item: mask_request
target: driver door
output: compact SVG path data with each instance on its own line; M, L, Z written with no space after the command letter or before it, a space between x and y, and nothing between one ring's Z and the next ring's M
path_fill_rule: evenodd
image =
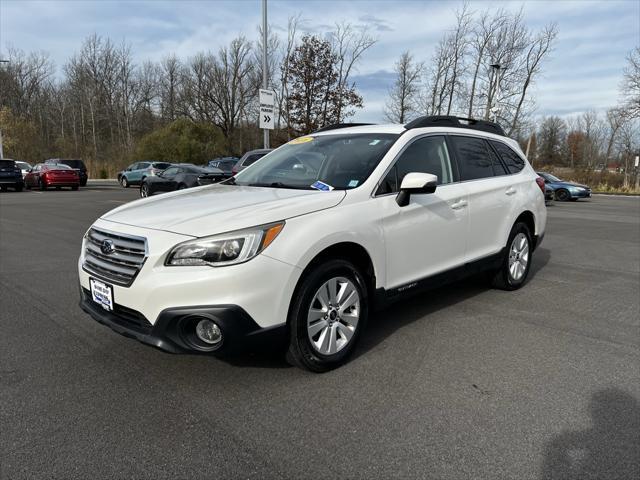
M456 168L449 154L445 135L430 135L417 138L405 148L380 184L375 198L380 212L386 247L386 289L400 291L412 288L417 281L464 264L469 219L468 215L466 186L458 181ZM408 205L400 207L395 200L404 175L411 172L429 173L438 176L438 186L433 194L412 194Z
M176 189L176 177L181 170L177 167L170 167L163 172L157 177L156 181L158 185L158 190L165 191L172 191Z

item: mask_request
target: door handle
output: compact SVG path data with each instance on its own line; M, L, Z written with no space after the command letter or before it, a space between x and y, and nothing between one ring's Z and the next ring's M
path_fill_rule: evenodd
M467 206L467 201L465 200L461 200L452 204L451 203L451 208L455 210L458 210L463 208Z
M505 194L510 196L511 195L515 195L513 194L517 193L516 189L512 188L514 187L509 187L505 192Z

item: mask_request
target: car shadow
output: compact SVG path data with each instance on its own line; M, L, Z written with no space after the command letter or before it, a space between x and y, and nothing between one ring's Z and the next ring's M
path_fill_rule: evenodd
M442 309L464 301L491 289L487 282L486 278L476 277L471 278L430 290L423 295L419 294L375 312L369 319L366 329L361 337L360 342L353 354L352 360L357 358L374 348L386 338L393 335L395 331ZM248 352L243 352L222 358L228 363L240 367L265 368L285 368L289 367L284 358L285 345L274 346L268 345L261 349ZM551 251L540 246L535 252L529 275L528 283L532 281L539 272L551 260Z
M640 404L637 399L627 392L617 388L607 388L592 395L589 407L592 419L592 427L584 430L562 432L546 444L544 461L541 478L545 480L612 479L640 479Z
M361 337L359 346L354 353L354 358L363 355L372 349L397 330L416 321L424 320L429 321L423 317L434 314L440 310L465 301L491 289L486 276L476 276L427 291L414 297L408 297L402 301L390 305L383 309L376 312L370 317L366 329ZM551 254L549 250L541 247L536 250L527 283L531 282L539 271L551 260Z

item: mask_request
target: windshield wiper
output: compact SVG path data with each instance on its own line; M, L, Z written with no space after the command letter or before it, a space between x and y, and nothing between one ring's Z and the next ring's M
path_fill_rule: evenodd
M302 185L296 185L286 184L282 182L273 182L269 183L250 183L246 186L263 187L277 188L296 189L310 189L310 187L300 186Z

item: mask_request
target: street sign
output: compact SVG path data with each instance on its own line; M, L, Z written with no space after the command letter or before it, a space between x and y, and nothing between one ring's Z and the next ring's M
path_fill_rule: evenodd
M259 94L260 109L259 118L259 127L263 129L274 129L275 125L275 116L274 112L275 96L275 92L271 90L260 89Z

